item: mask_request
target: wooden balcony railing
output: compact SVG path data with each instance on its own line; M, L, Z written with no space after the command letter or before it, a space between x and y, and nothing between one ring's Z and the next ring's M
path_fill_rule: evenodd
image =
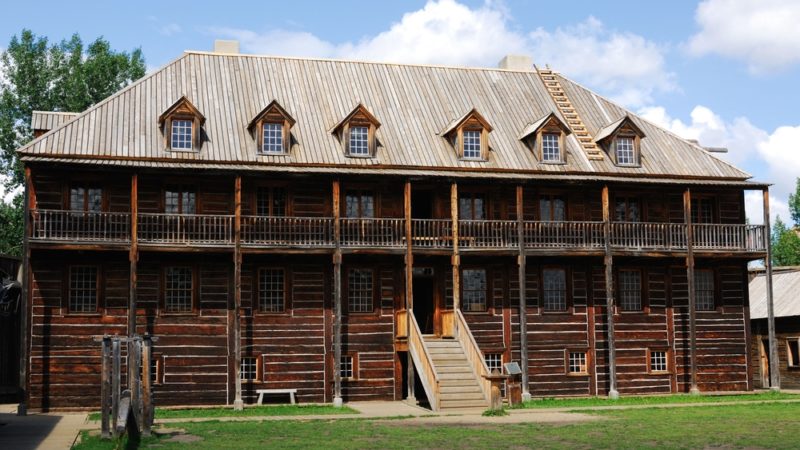
M242 239L242 245L253 246L276 247L330 247L334 246L333 231L333 219L324 217L280 217L258 216L243 216L241 224Z
M686 225L682 223L656 223L634 222L612 222L611 227L611 247L632 250L686 250L687 244Z
M452 247L452 221L448 219L412 219L412 243L413 247L423 249L446 249Z
M603 222L537 222L525 221L524 226L524 233L525 247L529 249L553 248L574 249L602 249L604 244Z
M148 213L138 215L138 240L144 244L197 245L203 246L231 245L233 241L233 215L203 215Z
M341 247L374 247L378 248L397 247L402 247L405 243L405 223L403 218L340 218L341 234Z
M31 239L46 241L62 241L74 243L98 242L111 243L125 243L130 241L130 213L98 212L68 211L59 210L31 210Z
M492 248L496 249L511 248L517 248L519 244L518 225L517 221L501 220L459 220L459 247L465 249L481 249Z
M766 233L764 225L732 224L693 224L694 234L694 248L705 250L726 251L746 251L755 252L766 251Z

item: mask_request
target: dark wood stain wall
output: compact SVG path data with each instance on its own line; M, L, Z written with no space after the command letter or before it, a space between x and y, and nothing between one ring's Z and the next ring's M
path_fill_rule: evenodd
M796 366L789 367L787 340L797 342L800 337L800 317L794 316L792 317L775 317L775 332L778 352L780 375L780 384L782 389L800 389L800 367ZM754 387L768 387L768 372L762 372L761 360L762 352L767 350L768 331L766 319L756 319L751 322L752 328L752 339L750 343L750 367L754 377Z

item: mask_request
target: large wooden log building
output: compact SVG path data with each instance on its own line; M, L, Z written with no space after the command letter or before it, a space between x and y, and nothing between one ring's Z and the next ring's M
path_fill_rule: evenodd
M747 261L767 256L767 227L745 222L744 191L768 189L695 142L683 140L553 71L535 68L526 58L508 57L496 68L466 68L243 55L224 45L221 52L189 52L81 114L35 113L36 140L19 150L27 179L26 268L26 399L31 409L97 406L99 399L100 335L153 334L155 404L236 404L254 402L257 389L296 389L301 403L416 397L435 409L488 405L486 373L506 362L520 362L524 396L580 396L753 389L748 320Z

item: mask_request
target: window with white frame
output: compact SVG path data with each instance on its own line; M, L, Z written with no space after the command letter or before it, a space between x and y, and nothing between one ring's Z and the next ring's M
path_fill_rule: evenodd
M715 308L715 291L714 272L711 270L697 270L694 277L695 285L695 309L698 311L713 311Z
M69 270L69 290L68 311L74 313L93 313L97 311L98 299L98 294L97 290L98 284L98 268L95 266L71 266Z
M479 159L482 157L481 150L481 130L463 130L463 158L468 159Z
M353 126L350 128L349 149L350 155L359 156L369 156L369 128L365 126Z
M171 133L170 148L174 150L192 150L193 146L192 144L193 130L193 121L185 119L173 119L171 123Z
M662 350L650 350L650 359L649 363L651 372L664 372L668 371L668 367L667 352Z
M562 160L560 145L560 135L553 133L544 133L542 136L542 160L545 162L561 162Z
M254 381L258 379L258 370L257 357L253 356L241 356L240 375L240 379L244 381Z
M620 308L624 311L638 311L642 310L641 288L641 273L637 270L620 270L618 274L619 278L619 288Z
M284 153L285 149L284 144L284 138L283 134L284 128L282 123L268 122L264 122L262 126L262 138L261 153L269 154Z
M374 307L373 294L373 269L352 268L348 270L348 287L348 311L356 313L365 313L372 312Z
M567 309L566 280L566 271L563 269L543 269L543 307L545 311L564 311Z
M502 353L485 353L484 358L485 362L490 373L492 373L496 370L501 374L503 369L502 366Z
M616 160L618 165L637 165L635 150L635 140L631 137L617 137L615 145Z
M570 374L584 374L588 373L587 362L587 357L586 352L580 352L570 351L568 354L568 370Z
M261 312L274 313L280 313L285 311L285 271L281 268L263 268L259 270L259 308Z
M786 342L787 348L787 363L789 367L800 367L800 340L796 336L791 338L787 338Z
M340 361L340 375L342 379L355 379L355 375L357 372L354 366L354 357L351 355L342 355Z
M171 313L191 312L193 308L193 270L189 267L167 267L165 271L164 291L164 311Z
M486 311L487 307L487 283L486 270L482 269L464 269L462 272L462 311Z

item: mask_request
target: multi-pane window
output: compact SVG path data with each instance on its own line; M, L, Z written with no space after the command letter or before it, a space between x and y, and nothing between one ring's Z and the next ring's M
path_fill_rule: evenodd
M693 198L691 201L691 215L692 223L714 223L714 206L713 199L709 198Z
M487 284L486 271L483 269L464 269L462 272L462 310L467 311L485 311L487 308Z
M786 342L787 346L787 363L789 367L796 367L800 366L800 344L799 346L800 339L796 338L787 338Z
M70 266L69 293L69 297L68 308L70 312L79 313L93 313L97 311L98 297L97 284L98 272L98 268L94 266Z
M257 357L251 356L244 356L241 358L240 373L240 379L244 381L254 381L258 379L258 372Z
M619 292L620 306L623 311L639 311L642 309L641 290L641 273L637 270L620 270L618 275L619 277Z
M458 211L459 215L459 219L466 220L482 220L486 219L486 204L483 195L475 194L464 194L459 196L459 206Z
M282 217L287 215L287 193L285 188L277 187L259 187L256 192L256 214L260 216L267 216Z
M349 152L351 155L362 156L369 156L369 128L365 126L353 126L350 128L349 143Z
M98 188L89 188L76 186L70 189L70 210L73 211L100 212L102 207L102 189Z
M264 122L262 126L262 140L261 153L284 153L283 123Z
M617 197L615 203L615 221L620 222L640 222L641 218L640 201L636 198Z
M561 152L559 144L560 136L554 133L544 133L542 136L542 160L546 162L561 162L562 160Z
M481 150L481 130L463 130L463 157L469 159L479 159L482 157Z
M164 292L164 308L166 312L174 313L191 312L193 307L193 272L191 268L187 267L169 267L165 269Z
M616 160L618 165L637 165L634 144L634 138L630 137L617 137L615 145Z
M567 309L566 274L565 269L543 269L543 307L545 311L563 311Z
M277 313L284 312L285 308L285 274L283 269L279 268L263 268L259 270L259 307L260 311L265 312Z
M542 196L539 201L540 217L540 221L566 221L566 202L563 197L557 196Z
M165 191L165 196L164 209L165 213L178 214L196 214L196 196L195 192L189 190L177 188L170 188Z
M714 296L715 290L714 273L710 270L699 270L695 272L694 282L695 280L695 293L696 303L695 307L697 311L713 311L715 308L715 300Z
M351 268L348 272L348 311L358 313L369 312L373 312L373 270L369 269L361 269Z
M650 351L650 372L664 372L668 371L667 352L665 351Z
M500 373L502 373L502 353L485 353L484 358L485 362L490 373L493 373L496 369Z
M584 374L588 373L587 364L587 359L586 352L574 352L570 351L568 355L568 373L573 374Z
M171 125L171 149L178 150L190 150L193 148L192 143L193 129L192 131L193 124L193 120L181 119L173 119Z
M340 361L340 375L342 379L354 379L355 377L354 359L352 355L342 355Z
M371 218L375 216L375 203L373 193L366 191L350 191L346 193L345 200L345 217L352 218Z

